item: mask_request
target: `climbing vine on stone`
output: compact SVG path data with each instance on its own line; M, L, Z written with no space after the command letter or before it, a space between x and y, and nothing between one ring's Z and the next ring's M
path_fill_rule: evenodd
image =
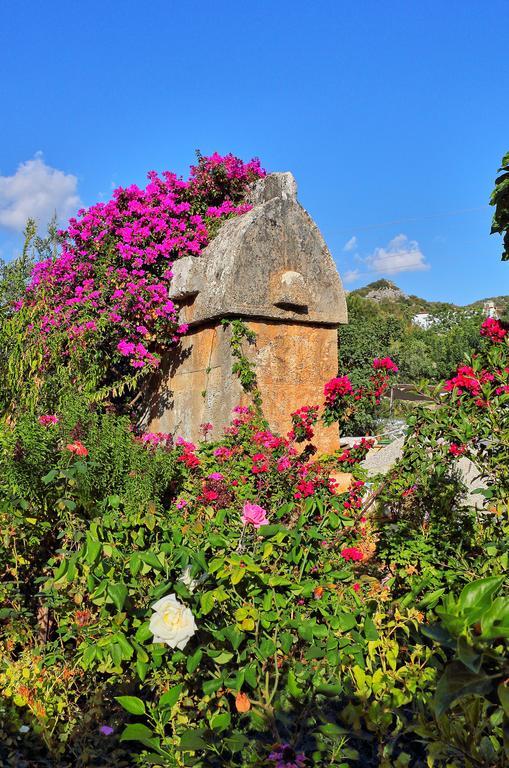
M237 375L243 390L250 395L258 415L262 416L262 397L258 387L255 366L247 357L244 352L244 342L246 341L250 344L256 343L256 334L240 319L226 319L222 321L223 326L230 327L231 331L230 345L233 357L237 360L232 367L232 373Z

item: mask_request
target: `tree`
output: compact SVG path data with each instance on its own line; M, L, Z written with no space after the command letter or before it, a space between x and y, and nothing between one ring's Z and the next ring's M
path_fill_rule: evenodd
M499 170L504 172L495 180L495 187L491 195L490 204L496 207L492 222L491 234L496 233L503 235L503 245L502 260L509 260L509 152L504 155L502 160L502 164Z

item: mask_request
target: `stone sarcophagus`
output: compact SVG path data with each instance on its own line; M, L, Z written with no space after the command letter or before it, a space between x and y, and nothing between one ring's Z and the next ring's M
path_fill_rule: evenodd
M152 432L168 432L194 442L200 438L202 423L212 423L212 438L218 437L231 420L233 407L250 403L232 369L231 330L221 320L241 317L256 336L256 342L246 346L245 354L255 365L258 387L262 397L264 414L272 430L284 436L291 427L290 414L302 405L322 405L324 383L337 374L337 327L347 321L346 301L339 274L318 228L296 199L296 183L291 173L275 173L257 182L252 191L250 201L254 207L248 212L225 222L215 238L201 255L182 258L174 264L170 297L180 309L180 321L190 326L178 349L163 359L157 383L151 392L144 419L145 427ZM315 442L320 452L330 452L339 446L338 428L318 426Z

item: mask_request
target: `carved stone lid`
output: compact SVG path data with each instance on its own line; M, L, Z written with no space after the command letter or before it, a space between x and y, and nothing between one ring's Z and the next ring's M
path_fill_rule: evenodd
M317 226L296 199L296 183L291 173L274 173L258 181L253 188L249 201L254 206L249 212L224 222L215 238L199 256L188 256L176 261L172 269L174 275L170 289L170 298L181 307L180 321L195 325L230 316L254 317L314 324L337 325L347 322L346 300L341 281L332 257Z

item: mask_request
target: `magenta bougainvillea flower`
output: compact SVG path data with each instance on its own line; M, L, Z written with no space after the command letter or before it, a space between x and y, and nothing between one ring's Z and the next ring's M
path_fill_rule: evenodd
M481 327L480 334L494 343L499 343L503 341L508 332L507 329L502 326L499 321L493 318L488 318L482 323Z
M43 426L47 427L53 425L59 424L59 419L57 415L53 414L45 414L38 417L38 422Z
M364 559L363 552L359 549L355 547L343 548L340 553L342 558L346 560L356 561L360 561Z
M266 174L257 158L245 163L232 155L221 156L216 153L210 157L200 157L197 165L192 167L187 182L170 172L148 174L149 184L144 188L133 185L115 190L111 200L80 210L61 234L63 243L59 257L42 261L35 266L24 298L15 307L30 309L30 326L35 339L41 342L47 359L52 348L51 338L59 334L61 356L82 350L92 341L98 344L106 359L126 370L158 366L160 352L178 341L188 328L178 323L177 311L168 294L174 261L185 255L199 255L210 239L212 226L217 227L217 220L245 213L251 207L242 201L249 185Z
M353 394L353 388L348 376L342 376L340 377L336 377L327 382L324 388L324 393L326 404L335 403L338 398Z
M380 369L384 370L388 372L398 372L398 366L388 357L383 358L375 358L373 361L373 366L375 370L380 370Z

